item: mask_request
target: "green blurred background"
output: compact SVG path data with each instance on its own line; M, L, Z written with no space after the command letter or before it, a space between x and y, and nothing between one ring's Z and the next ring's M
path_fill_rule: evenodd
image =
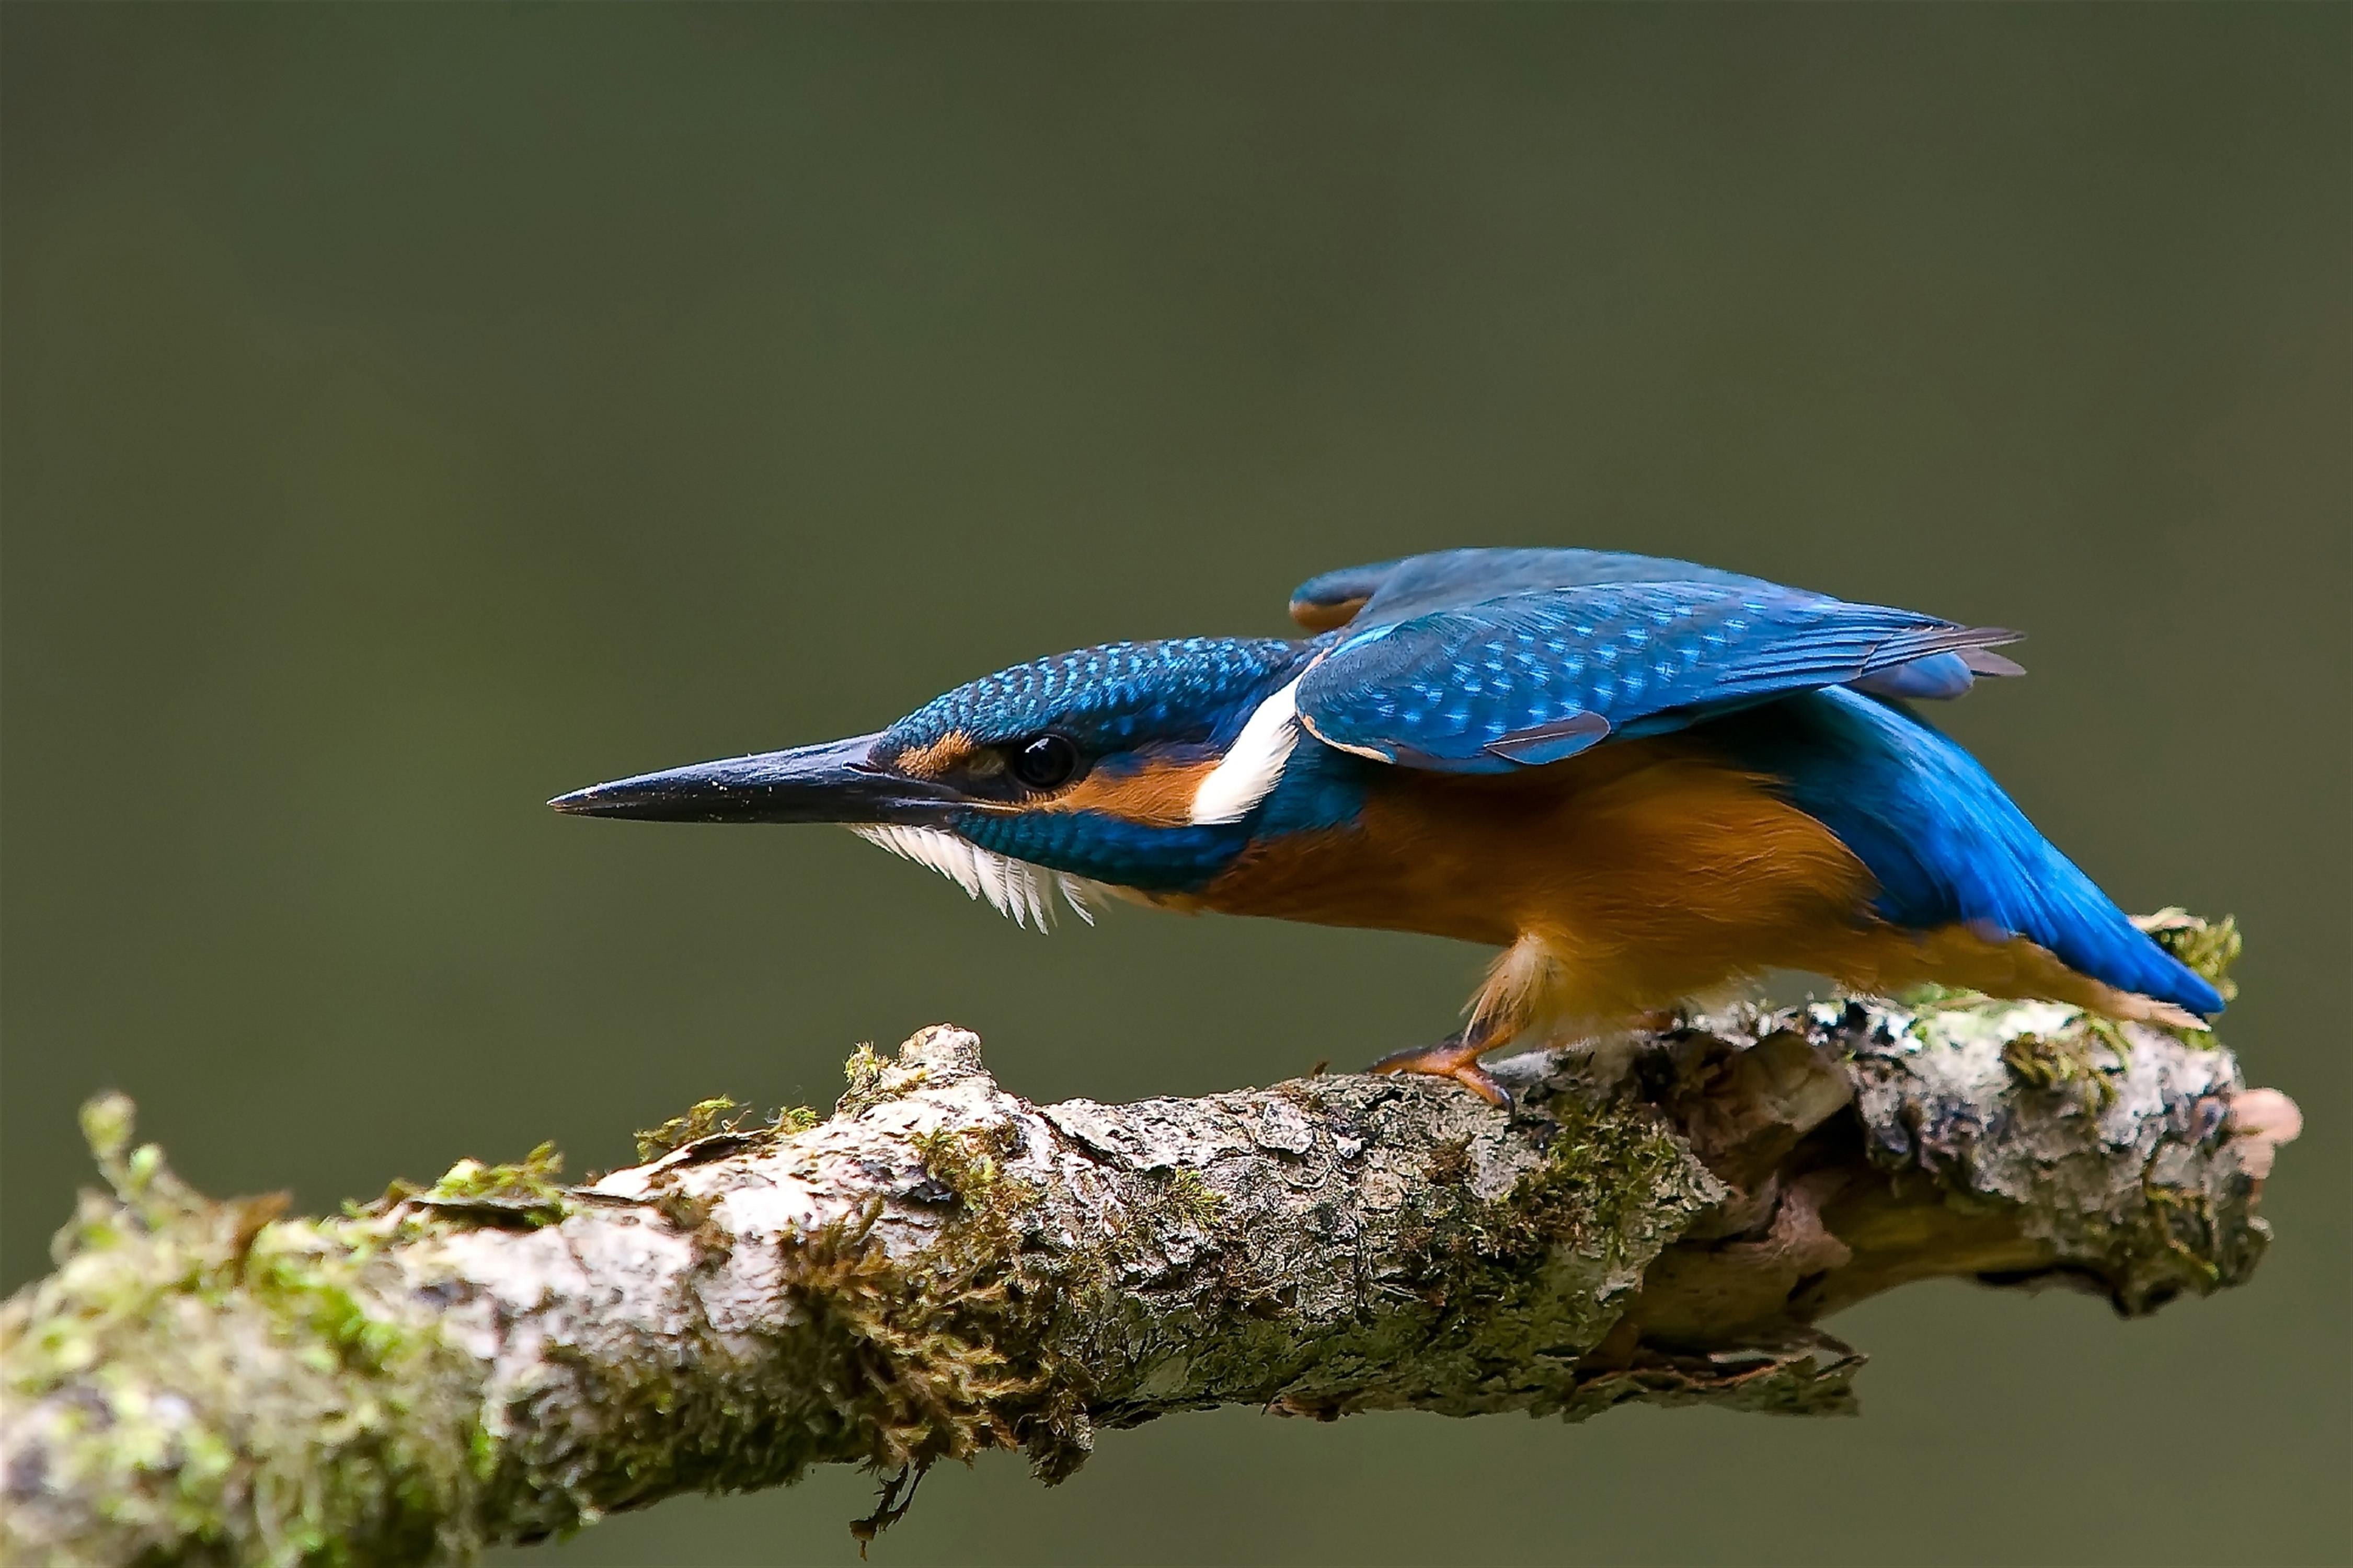
M554 1136L579 1167L618 1163L629 1131L705 1095L828 1102L848 1048L944 1017L979 1027L1002 1080L1036 1099L1208 1090L1363 1058L1442 1030L1483 955L1437 942L1127 912L1040 941L839 833L641 827L554 818L545 795L641 768L862 731L998 664L1106 637L1278 629L1286 588L1316 569L1441 544L1568 542L1662 552L2030 631L2031 679L1978 693L1950 723L2125 905L2238 912L2251 941L2225 1035L2311 1119L2265 1198L2280 1238L2252 1288L2123 1325L2090 1299L1915 1287L1836 1325L1877 1358L1846 1424L1631 1410L1585 1426L1393 1416L1319 1426L1230 1410L1113 1436L1072 1484L1046 1492L1009 1456L936 1475L881 1562L2339 1563L2348 1532L2348 9L2344 6L1268 9L253 8L10 5L5 26L5 1274L31 1278L85 1171L73 1107L112 1084L197 1184L321 1205ZM842 1563L869 1483L844 1472L757 1498L672 1503L517 1563Z

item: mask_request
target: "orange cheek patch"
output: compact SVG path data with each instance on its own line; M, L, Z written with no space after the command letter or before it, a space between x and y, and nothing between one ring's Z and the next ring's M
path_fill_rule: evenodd
M1039 807L1052 811L1095 811L1147 826L1176 826L1189 824L1192 804L1202 782L1217 765L1218 758L1187 763L1148 762L1136 771L1113 773L1099 769Z
M927 744L900 753L892 764L899 771L913 777L940 779L966 762L977 749L971 736L958 730Z

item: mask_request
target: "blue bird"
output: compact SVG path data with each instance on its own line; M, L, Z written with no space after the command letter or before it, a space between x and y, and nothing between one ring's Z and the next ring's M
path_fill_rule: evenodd
M1819 973L1860 992L1930 983L2193 1028L2223 1006L2216 990L2159 947L2035 829L1975 759L1905 706L1903 699L1958 697L1980 676L2021 673L1994 649L2018 634L1831 597L1679 561L1581 550L1464 549L1329 572L1300 586L1290 608L1305 638L1188 638L1100 646L1023 663L955 689L873 735L683 767L591 786L549 803L565 813L662 820L835 823L944 873L1023 923L1045 927L1057 894L1082 915L1106 893L1158 906L1446 935L1501 949L1457 1037L1376 1065L1451 1077L1500 1101L1477 1058L1516 1038L1605 1036L1777 968Z

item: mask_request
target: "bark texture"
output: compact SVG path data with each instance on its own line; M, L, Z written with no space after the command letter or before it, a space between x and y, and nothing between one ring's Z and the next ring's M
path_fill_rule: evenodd
M1324 1419L1381 1406L1588 1416L1632 1400L1819 1415L1850 1410L1861 1355L1814 1326L1827 1313L1904 1281L1947 1274L2094 1289L2128 1315L2246 1279L2268 1237L2254 1209L2274 1149L2295 1130L2284 1098L2243 1087L2233 1058L2206 1038L2098 1024L2055 1005L1977 1003L1912 1011L1856 1002L1705 1018L1637 1043L1629 1071L1604 1084L1588 1058L1538 1052L1500 1064L1509 1113L1437 1080L1338 1075L1196 1100L1033 1106L991 1079L970 1032L934 1026L886 1059L861 1050L834 1116L732 1126L713 1103L649 1136L645 1163L567 1187L544 1152L516 1167L472 1165L334 1219L287 1219L269 1202L203 1199L130 1140L127 1103L96 1101L85 1119L112 1193L86 1195L50 1275L5 1308L5 1547L17 1563L416 1561L494 1541L533 1540L683 1491L771 1487L824 1462L899 1470L1002 1447L1025 1450L1048 1481L1070 1475L1104 1430L1231 1402Z

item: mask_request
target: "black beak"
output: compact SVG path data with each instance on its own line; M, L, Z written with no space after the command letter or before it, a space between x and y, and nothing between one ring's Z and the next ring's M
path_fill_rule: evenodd
M668 821L860 824L920 824L935 821L963 800L959 793L941 784L897 774L871 762L880 733L812 746L710 762L589 786L554 798L547 805L565 814Z

